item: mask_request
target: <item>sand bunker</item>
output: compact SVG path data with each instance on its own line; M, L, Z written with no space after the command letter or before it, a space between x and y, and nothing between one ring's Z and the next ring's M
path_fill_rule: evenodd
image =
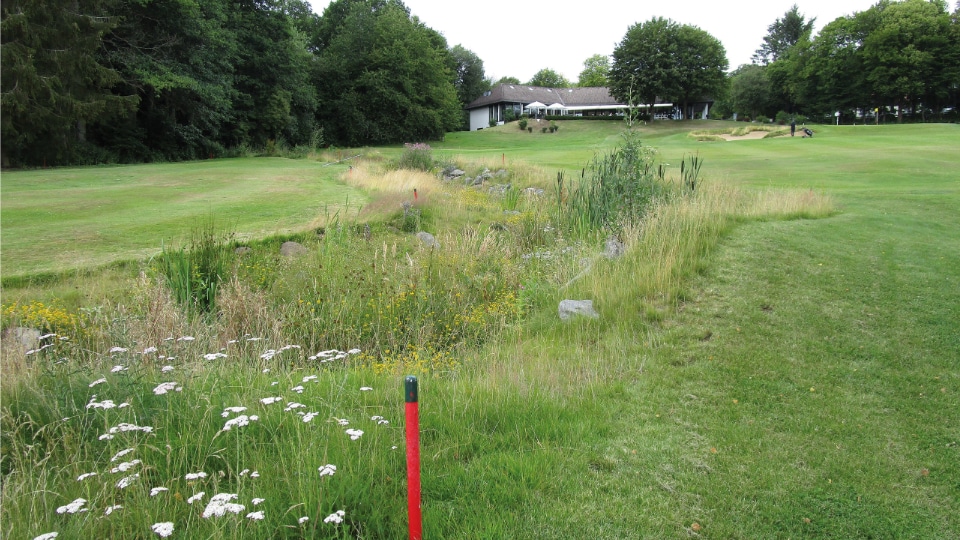
M766 131L753 131L745 135L740 136L736 136L728 134L723 134L719 136L726 141L733 141L762 139L769 133Z

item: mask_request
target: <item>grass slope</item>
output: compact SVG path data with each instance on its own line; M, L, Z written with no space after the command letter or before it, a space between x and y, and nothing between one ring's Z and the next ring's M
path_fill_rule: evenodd
M304 229L317 220L348 205L355 206L364 202L367 196L335 181L346 165L326 167L316 161L273 158L248 158L168 164L75 168L3 172L1 242L4 278L102 265L113 261L147 257L160 251L161 244L179 243L199 221L212 219L246 239Z

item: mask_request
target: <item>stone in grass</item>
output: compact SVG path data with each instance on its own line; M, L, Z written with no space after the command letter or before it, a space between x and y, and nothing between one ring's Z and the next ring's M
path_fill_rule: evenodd
M235 253L238 255L245 255L252 252L253 251L251 247L245 246L240 246L235 249Z
M416 236L426 247L435 248L440 248L439 244L433 235L427 232L421 231L416 234Z
M592 300L575 300L565 299L560 302L558 311L561 320L568 321L575 317L599 318L599 314L594 309Z
M605 248L603 254L607 259L616 259L623 255L625 248L624 244L615 238L609 238L605 243Z
M300 255L306 254L308 250L301 244L297 242L290 241L282 243L280 250L280 254L285 257L292 257Z
M33 328L21 327L7 328L3 333L3 340L5 344L15 344L19 350L23 353L39 347L40 338L42 334L39 330Z

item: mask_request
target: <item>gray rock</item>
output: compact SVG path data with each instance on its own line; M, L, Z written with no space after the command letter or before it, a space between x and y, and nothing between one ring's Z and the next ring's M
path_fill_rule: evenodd
M453 178L458 178L464 175L465 171L458 169L454 169L448 173L448 177L449 176Z
M595 319L599 318L599 314L594 310L592 300L571 300L567 299L560 302L558 311L561 320L568 321L575 317L581 316Z
M433 235L427 232L421 231L416 234L416 236L426 247L435 248L439 249L440 245L439 244Z
M484 180L488 180L493 178L494 176L492 172L488 169L485 168L480 175L480 177Z
M39 347L40 338L42 334L39 330L25 327L13 327L4 331L3 335L3 339L5 346L9 344L18 348L24 353L28 351L33 350Z
M250 247L244 246L240 246L235 249L235 253L238 255L244 255L249 253L253 251Z
M625 248L624 244L615 238L606 239L603 256L609 259L613 259L618 258L623 255Z
M538 188L530 187L523 190L524 194L528 196L533 196L537 197L545 195L545 190Z
M285 257L292 257L301 255L306 254L308 250L301 244L291 241L282 243L280 250L280 254Z
M499 169L495 174L495 177L499 179L500 178L504 178L508 176L509 174L507 170L503 169Z

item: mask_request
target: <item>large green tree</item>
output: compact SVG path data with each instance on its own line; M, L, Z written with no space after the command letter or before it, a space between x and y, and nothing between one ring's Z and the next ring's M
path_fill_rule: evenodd
M583 62L584 69L580 72L577 86L584 87L604 87L608 85L608 76L610 69L610 59L609 55L594 54Z
M454 83L461 109L491 88L491 82L486 76L484 71L483 62L476 54L460 45L456 45L450 49L450 56L452 72L454 76ZM469 129L469 115L465 109L462 113L463 122L460 129Z
M571 86L569 81L561 74L549 68L545 68L538 71L527 84L533 86L553 88L566 88Z
M726 71L728 67L726 52L720 41L707 32L694 26L682 25L677 30L676 65L677 79L677 89L670 98L680 103L686 118L688 102L698 101L708 98L721 98L726 91L727 85Z
M322 104L319 115L326 135L337 144L348 145L377 144L442 138L445 132L457 129L461 121L461 114L446 42L441 35L411 17L406 7L400 1L337 0L329 5L322 17L321 43L325 44L319 53L316 80Z
M784 54L799 41L810 37L816 18L806 20L805 15L799 14L799 7L795 4L785 14L783 18L779 18L767 28L768 32L763 39L763 43L753 56L754 62L764 65L774 62Z
M677 55L679 25L671 20L658 17L643 23L638 23L631 26L613 52L613 63L609 75L611 94L619 100L634 105L643 104L652 109L658 98L666 98L680 93L678 87Z
M117 71L101 63L97 56L103 35L111 31L117 23L116 17L103 17L102 3L94 0L11 0L3 2L0 26L0 56L2 60L2 165L50 165L88 160L87 129L89 124L128 114L137 104L136 96L129 94L116 95L111 90L121 79Z
M746 114L754 118L761 114L769 114L772 101L772 95L770 82L767 76L767 68L756 64L743 64L731 74L728 101L734 112Z

